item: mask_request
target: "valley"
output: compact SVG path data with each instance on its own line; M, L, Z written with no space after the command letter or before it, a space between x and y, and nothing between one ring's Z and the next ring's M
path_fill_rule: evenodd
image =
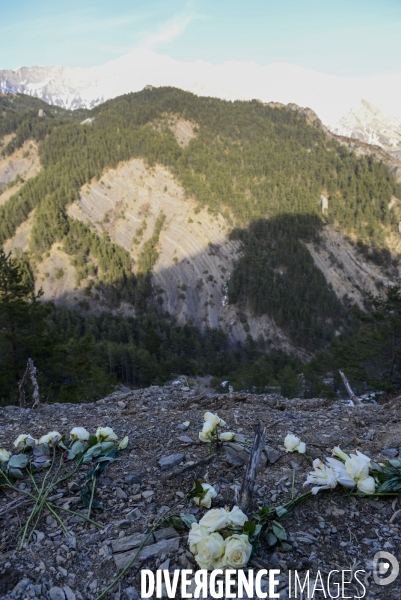
M355 327L353 307L365 310L367 294L378 294L399 280L400 237L399 232L401 189L393 156L382 149L329 133L311 111L255 101L230 103L197 97L172 88L156 89L149 87L141 92L112 100L90 111L74 113L56 109L24 108L24 96L16 96L15 127L3 119L2 154L0 169L4 190L0 197L0 239L6 253L23 262L33 278L36 293L43 291L42 301L53 301L56 307L79 313L88 323L80 326L82 332L105 311L117 319L163 319L201 332L220 331L230 352L241 347L240 361L254 361L273 352L283 352L305 362ZM257 355L245 358L250 347ZM113 372L120 372L119 357ZM153 329L160 338L159 324Z

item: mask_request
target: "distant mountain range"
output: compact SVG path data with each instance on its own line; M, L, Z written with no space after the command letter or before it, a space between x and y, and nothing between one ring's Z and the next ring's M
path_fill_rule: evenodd
M0 91L4 93L22 93L37 97L51 104L68 109L91 108L107 100L129 92L136 92L148 85L177 87L201 96L209 96L230 100L245 100L258 99L264 102L294 103L314 110L322 121L332 132L349 137L354 137L364 142L380 146L387 151L401 156L401 74L391 74L382 76L359 78L345 78L330 76L288 64L273 64L266 66L243 62L227 62L221 65L214 65L198 61L194 63L183 63L141 48L102 66L86 68L46 67L21 67L15 70L0 70Z

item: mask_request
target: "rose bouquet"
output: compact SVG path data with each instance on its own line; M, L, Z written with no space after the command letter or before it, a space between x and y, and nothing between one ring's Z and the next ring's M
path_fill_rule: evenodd
M249 541L249 536L243 532L243 526L248 520L247 516L235 505L231 511L225 508L210 509L198 523L193 523L188 538L189 545L197 563L201 568L209 570L226 568L239 569L244 567L248 562L252 552L252 546Z
M90 519L92 508L102 509L102 505L94 499L94 495L97 479L104 470L114 459L118 451L125 449L128 444L128 436L117 443L117 436L110 427L99 427L94 435L82 427L76 427L71 430L68 442L65 436L54 430L37 439L29 434L22 434L18 436L14 443L16 454L12 454L5 449L0 449L0 485L22 494L34 502L34 506L23 529L20 546L22 548L26 540L29 541L42 513L44 508L48 509L56 518L64 530L67 530L58 514L59 510L73 513L94 523L100 525ZM77 473L83 464L91 464L92 466L86 476L85 484L81 492L81 499L88 508L87 517L51 503L47 500L51 491ZM32 484L33 492L16 488L15 481L28 476ZM74 465L65 474L65 466L70 462ZM47 470L41 480L37 477L41 470Z

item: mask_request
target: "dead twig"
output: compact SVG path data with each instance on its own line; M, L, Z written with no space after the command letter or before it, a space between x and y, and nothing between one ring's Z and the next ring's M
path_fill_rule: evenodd
M186 465L179 470L165 475L165 477L171 477L180 475L185 472L191 469L194 469L199 466L206 463L210 462L212 459L217 457L217 453L214 453L209 456L194 463L189 465Z
M2 518L4 514L5 515L16 510L17 510L23 506L28 504L32 501L30 500L16 500L7 505L2 507L0 511L0 518Z
M398 509L392 516L389 521L389 524L393 523L398 516L399 515L401 514L401 509Z

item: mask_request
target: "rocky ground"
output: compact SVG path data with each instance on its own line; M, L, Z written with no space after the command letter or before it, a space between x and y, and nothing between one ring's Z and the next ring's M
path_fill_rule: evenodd
M29 505L19 505L24 499L16 493L0 492L0 599L93 600L102 592L128 561L143 536L163 509L177 503L191 489L194 478L213 484L220 491L213 506L234 506L236 491L242 480L247 457L236 448L224 446L212 460L200 462L207 457L207 445L197 441L205 410L218 413L227 423L227 428L251 438L259 419L267 425L268 435L265 461L259 470L254 497L254 509L264 504L279 505L291 499L293 474L296 495L302 493L309 466L301 455L284 453L283 440L288 431L301 435L311 458L328 456L333 445L340 445L346 451L359 450L379 460L399 452L401 407L399 399L384 405L363 405L355 408L324 400L288 400L278 396L241 394L219 395L192 390L183 383L115 393L95 403L78 405L42 405L38 411L9 407L0 410L0 448L12 449L12 443L19 433L30 433L36 437L53 430L68 433L73 426L82 426L92 431L98 426L111 426L120 437L129 435L129 445L104 473L96 495L106 509L94 516L105 528L101 530L77 517L65 513L68 532L64 533L54 517L45 512L29 545L19 552L17 535L28 514ZM338 490L322 493L290 514L284 523L294 550L285 554L262 547L250 565L255 569L280 569L280 599L289 599L288 571L296 569L301 576L309 570L312 578L319 570L324 578L332 570L364 570L365 599L401 599L401 576L388 586L379 586L373 580L372 561L376 551L385 550L401 558L401 507L396 497L375 499L350 497ZM133 565L106 598L121 600L140 598L140 569L195 569L194 559L188 548L186 535L169 527L155 532ZM79 491L85 471L76 480L55 490L53 502L75 511L83 511ZM177 509L193 513L199 521L204 511L193 505L188 509L183 501ZM343 597L356 597L362 594L360 585L349 585ZM19 484L29 490L29 479ZM313 598L324 598L323 592L317 592ZM190 420L188 429L182 424Z

